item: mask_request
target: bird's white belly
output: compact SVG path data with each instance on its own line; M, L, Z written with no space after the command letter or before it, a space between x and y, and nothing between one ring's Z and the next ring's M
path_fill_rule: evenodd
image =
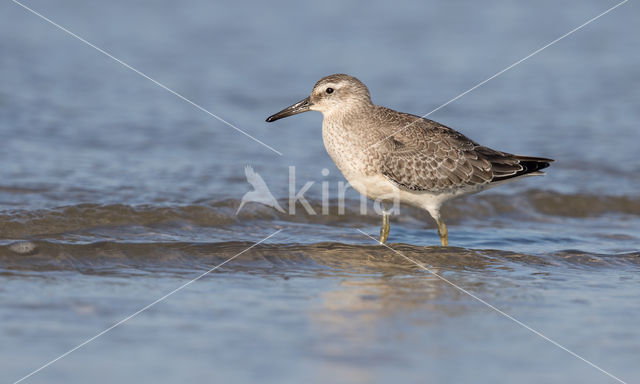
M394 204L398 203L407 204L422 208L430 212L436 213L444 202L457 196L453 194L438 194L421 191L412 191L398 188L396 185L383 175L379 174L380 175L353 177L345 176L352 187L361 194L375 201L379 201Z
M398 198L400 190L395 185L382 175L374 175L370 176L360 175L345 175L345 177L351 186L360 193L374 200L383 199L389 199Z

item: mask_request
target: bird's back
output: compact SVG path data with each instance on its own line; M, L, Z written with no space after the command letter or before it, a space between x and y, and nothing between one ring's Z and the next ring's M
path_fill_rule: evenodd
M396 111L383 107L377 107L373 117L378 136L382 136L385 140L374 145L382 156L380 165L382 173L401 188L415 191L442 192L450 190L470 187L470 189L488 187L492 184L530 174L541 174L540 170L548 167L553 160L539 157L521 156L499 151L480 145L462 134L440 123L413 115Z

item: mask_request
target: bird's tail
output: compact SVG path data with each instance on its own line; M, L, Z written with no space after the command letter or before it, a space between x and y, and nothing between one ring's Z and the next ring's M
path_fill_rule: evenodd
M548 167L555 160L547 158L515 155L497 151L486 148L483 154L487 160L491 163L491 167L493 175L491 182L497 182L528 175L528 176L541 175L545 173L540 171Z

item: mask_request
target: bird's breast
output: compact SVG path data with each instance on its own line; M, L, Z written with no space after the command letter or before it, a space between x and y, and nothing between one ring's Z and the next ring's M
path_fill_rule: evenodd
M379 159L373 148L369 148L371 138L366 136L366 129L358 129L324 118L323 123L322 135L325 147L329 155L348 181L360 178L364 176L371 176L379 174Z

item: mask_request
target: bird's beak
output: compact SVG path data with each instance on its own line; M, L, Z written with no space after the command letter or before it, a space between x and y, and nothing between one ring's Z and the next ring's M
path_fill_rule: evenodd
M293 115L309 111L312 104L309 97L308 97L288 107L273 115L269 116L266 120L267 122L271 122Z

